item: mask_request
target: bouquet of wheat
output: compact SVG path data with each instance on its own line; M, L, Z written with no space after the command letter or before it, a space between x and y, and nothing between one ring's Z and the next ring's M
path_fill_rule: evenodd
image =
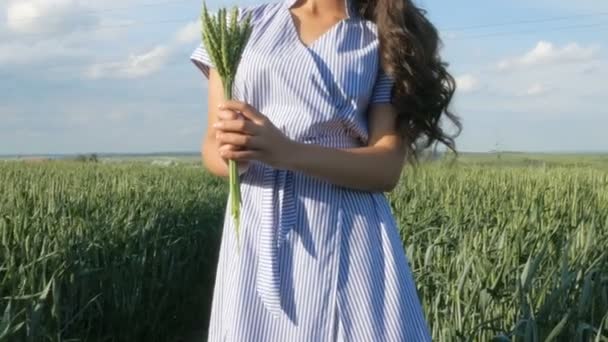
M238 20L239 10L235 5L229 14L225 8L219 9L216 15L211 16L208 12L206 4L204 2L201 16L202 28L202 41L222 81L224 88L224 96L226 100L232 99L232 92L233 84L237 68L243 51L252 31L251 22L251 13L245 16L244 20ZM229 193L230 198L231 214L235 224L237 241L237 246L240 251L240 213L241 199L239 173L237 163L233 160L229 160Z

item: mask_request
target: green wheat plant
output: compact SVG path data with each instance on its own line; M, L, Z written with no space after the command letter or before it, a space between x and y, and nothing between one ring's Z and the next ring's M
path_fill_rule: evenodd
M204 2L201 16L202 28L202 41L223 83L224 91L224 95L227 100L232 99L232 92L233 84L237 68L241 58L242 53L251 34L252 29L251 22L251 12L241 21L237 20L239 10L235 5L228 15L226 8L220 8L215 16L209 14L206 4ZM236 228L237 246L240 250L240 213L241 199L239 175L237 162L233 160L229 160L229 190L231 213Z

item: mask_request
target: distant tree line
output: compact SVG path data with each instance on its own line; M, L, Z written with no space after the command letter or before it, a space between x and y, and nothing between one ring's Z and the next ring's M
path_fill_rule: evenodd
M97 154L96 153L92 153L90 154L78 154L75 158L76 161L81 162L95 162L95 163L99 162L99 159Z

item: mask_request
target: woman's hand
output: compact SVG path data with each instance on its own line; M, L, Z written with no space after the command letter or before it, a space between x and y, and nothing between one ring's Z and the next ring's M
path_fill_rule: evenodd
M264 115L250 105L240 101L232 100L224 103L219 106L220 110L225 111L233 111L235 114L241 112L246 119L232 119L222 120L214 124L217 131L216 138L220 146L225 144L233 146L232 148L224 148L219 152L223 158L241 161L258 160L276 168L290 168L290 161L294 156L294 151L297 143L287 137Z
M218 120L220 121L245 120L241 114L229 110L225 110L218 113ZM235 151L239 150L239 147L231 144L225 143L218 141L218 153L227 165L229 161L229 158L224 157L222 151ZM249 167L249 160L242 160L237 162L237 164L239 175L241 175L246 172Z

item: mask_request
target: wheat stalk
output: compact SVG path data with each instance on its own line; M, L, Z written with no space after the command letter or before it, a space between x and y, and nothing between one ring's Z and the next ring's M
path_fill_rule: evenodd
M206 4L204 2L201 16L202 28L202 40L217 71L223 83L225 99L229 100L232 99L232 88L237 68L240 61L243 50L251 34L252 29L251 22L251 13L245 16L244 20L238 21L238 7L234 6L230 13L230 18L227 18L227 10L224 8L219 9L217 14L213 16L209 14ZM240 251L240 212L241 200L240 183L237 163L233 160L229 160L229 191L231 211L231 215L235 223L237 242L237 246Z

